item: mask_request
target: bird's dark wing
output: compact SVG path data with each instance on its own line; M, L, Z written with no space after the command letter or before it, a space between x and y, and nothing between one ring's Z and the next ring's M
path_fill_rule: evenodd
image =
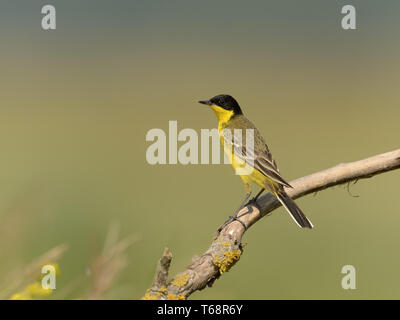
M272 157L270 152L267 153L265 152L260 153L262 154L256 155L254 167L266 176L270 178L287 187L292 187L289 183L284 180L281 176L274 160Z
M262 174L284 186L291 187L291 185L281 177L279 170L274 159L273 159L268 147L256 128L254 134L254 148L247 146L247 147L241 142L246 140L246 137L244 132L241 138L228 130L224 130L223 133L225 145L231 148L235 155L262 173Z

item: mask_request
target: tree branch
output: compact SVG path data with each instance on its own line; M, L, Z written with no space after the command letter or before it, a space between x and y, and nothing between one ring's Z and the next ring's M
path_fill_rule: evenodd
M178 274L167 284L166 280L172 256L166 248L160 262L155 281L152 286L146 293L143 299L185 299L196 290L201 290L207 286L211 286L223 273L227 271L239 260L243 250L241 240L245 230L241 223L234 221L226 226L214 239L209 249L201 257L196 257L186 270ZM378 155L365 159L349 163L340 164L336 166L298 179L290 182L294 189L286 189L287 194L294 199L334 186L371 177L375 175L400 168L400 149L394 151ZM256 205L250 205L242 209L238 215L241 222L249 228L260 219L267 215L280 206L279 201L269 193L258 199Z

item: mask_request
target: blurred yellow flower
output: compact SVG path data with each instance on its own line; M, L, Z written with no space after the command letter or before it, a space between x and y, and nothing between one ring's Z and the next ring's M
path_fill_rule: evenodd
M50 289L46 289L42 287L42 280L43 278L47 273L42 274L41 272L38 280L28 285L20 292L16 293L11 296L10 300L34 300L45 299L50 296L53 290L49 288ZM54 263L46 263L48 264L43 264L42 268L39 269L42 270L43 266L50 265L54 267L56 275L60 274L59 273L59 268L58 264Z

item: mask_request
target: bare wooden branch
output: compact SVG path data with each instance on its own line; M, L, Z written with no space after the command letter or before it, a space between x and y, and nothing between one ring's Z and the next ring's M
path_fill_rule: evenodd
M152 288L147 291L143 299L185 299L195 291L212 285L222 274L230 269L239 259L243 251L243 246L241 242L242 237L246 230L240 222L234 221L226 226L214 239L209 249L201 256L197 258L182 272L177 275L168 283L164 283L172 257L169 252L167 262L163 266L161 286L153 284ZM378 155L365 159L349 163L343 163L329 169L312 174L290 182L294 189L286 189L287 194L295 199L314 192L338 185L371 177L375 175L400 168L400 149L394 151ZM239 220L246 225L247 229L263 217L267 215L280 206L279 201L269 193L258 199L256 205L250 205L242 209L239 213Z
M165 248L162 256L159 261L156 273L155 279L153 283L153 288L160 288L167 285L168 272L172 258L172 254L169 250L168 248Z

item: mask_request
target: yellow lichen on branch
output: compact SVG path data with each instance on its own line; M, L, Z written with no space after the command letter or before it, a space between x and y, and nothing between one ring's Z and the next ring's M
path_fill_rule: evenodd
M238 249L236 249L232 251L224 251L223 253L223 257L219 257L218 255L213 255L213 260L214 264L218 267L220 274L223 274L225 272L229 271L232 266L240 259L240 254Z
M175 286L180 287L184 286L188 281L189 277L187 273L188 272L184 272L180 274L179 274L175 277L171 283L171 284Z

